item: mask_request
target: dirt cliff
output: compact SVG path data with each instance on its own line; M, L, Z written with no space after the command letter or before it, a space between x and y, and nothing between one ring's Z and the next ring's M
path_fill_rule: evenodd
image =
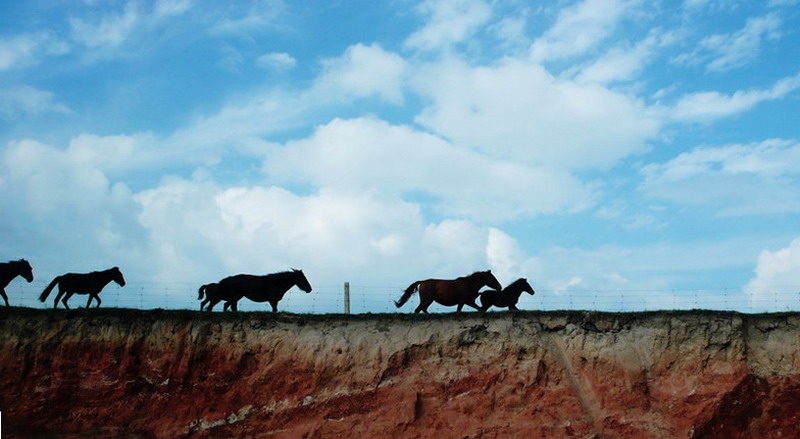
M749 315L709 312L681 312L620 314L565 312L508 314L311 316L283 314L113 310L68 311L6 309L0 310L0 405L3 437L228 437L299 438L380 437L505 438L512 437L649 438L800 438L800 314Z

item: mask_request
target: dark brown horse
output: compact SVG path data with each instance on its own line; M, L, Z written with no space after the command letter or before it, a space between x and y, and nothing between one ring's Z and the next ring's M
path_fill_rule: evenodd
M301 270L291 270L291 271L262 275L241 274L228 277L219 282L213 297L206 310L211 311L220 300L226 300L225 311L229 307L234 311L238 311L238 302L241 298L246 297L255 302L270 302L273 312L277 312L277 304L291 287L296 286L307 293L312 291L311 285ZM206 295L210 291L206 289Z
M99 307L101 302L99 294L106 285L112 281L122 286L126 285L123 275L117 266L107 270L88 273L69 273L56 277L45 289L39 297L40 301L44 302L54 287L58 284L59 292L54 301L54 308L57 307L59 300L63 296L62 304L69 310L68 301L73 294L87 294L90 296L86 306L88 309L93 298L97 301L97 307Z
M395 304L398 308L404 305L413 294L418 292L420 297L420 304L413 312L417 313L421 312L428 313L427 309L434 301L445 306L452 306L457 305L457 312L461 311L464 305L468 305L478 310L481 310L475 302L482 287L487 286L500 290L502 287L490 270L476 272L470 275L451 280L431 279L414 282L406 289L402 296Z
M33 277L32 268L26 259L21 259L4 263L0 263L0 294L4 300L6 306L10 306L7 296L5 292L5 288L15 277L19 275L26 279L29 283L33 281Z
M526 292L531 295L535 295L535 291L525 278L520 278L513 282L505 288L501 290L486 290L481 293L480 299L482 306L480 311L485 311L492 306L503 308L507 308L514 311L519 311L516 305L522 292Z

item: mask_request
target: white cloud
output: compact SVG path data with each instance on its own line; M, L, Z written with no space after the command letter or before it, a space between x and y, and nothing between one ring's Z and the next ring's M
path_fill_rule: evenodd
M779 80L769 89L754 89L743 91L736 91L731 95L727 95L717 92L702 92L686 94L680 98L674 107L666 109L666 117L678 122L693 122L708 123L747 111L761 103L767 101L780 99L800 88L800 74Z
M421 95L430 99L430 103L416 119L418 123L458 145L477 149L491 156L520 161L524 163L561 169L607 168L624 157L645 151L647 141L660 131L660 121L637 99L594 84L584 84L555 78L539 65L506 60L494 66L472 67L454 58L420 69L413 85Z
M62 55L69 52L70 48L68 44L56 38L49 33L45 32L35 32L16 35L8 38L0 38L0 71L4 71L28 66L36 63L40 61L40 57L47 55L49 56Z
M139 4L135 2L128 2L121 13L117 15L108 15L104 16L95 22L90 22L81 18L75 17L71 17L69 20L73 39L77 42L82 44L90 48L112 48L120 45L125 42L133 31L141 22L143 15L139 8Z
M657 49L674 41L674 35L657 31L653 31L644 39L631 47L624 45L613 48L581 69L575 79L580 82L592 82L604 84L616 81L626 81L634 79L645 68L647 64L656 54Z
M153 265L161 267L160 279L214 280L234 272L271 272L292 267L302 268L313 283L337 283L345 279L363 284L404 286L419 276L459 276L486 266L487 230L466 221L445 220L439 223L425 223L417 206L410 203L363 194L326 190L306 196L297 195L277 186L221 187L203 178L188 180L174 178L163 182L160 186L136 196L142 207L141 222L150 232L154 250Z
M193 6L193 0L156 0L153 10L153 13L156 18L159 18L183 14Z
M131 190L123 183L114 181L96 165L100 159L87 160L81 151L82 147L72 146L64 150L30 140L7 143L0 156L0 192L5 211L1 227L8 232L8 237L24 236L24 242L28 244L36 260L45 263L37 268L37 277L60 274L67 270L91 270L105 268L115 265L125 266L142 265L146 259L141 257L142 230L136 221L138 206L133 200ZM43 247L58 251L41 251ZM10 239L9 245L19 245Z
M754 272L755 276L744 286L744 291L749 295L751 306L755 311L769 310L774 311L781 311L788 304L796 303L798 299L798 291L800 287L800 238L794 240L786 247L775 251L763 250L759 256Z
M254 0L246 3L250 6L245 9L238 7L232 7L228 9L230 15L222 19L212 26L211 32L215 34L248 34L254 32L261 32L274 29L280 25L280 19L284 16L285 6L283 0Z
M289 54L284 52L271 52L259 56L256 61L257 65L265 69L284 70L288 70L293 68L297 65L297 60Z
M723 72L744 66L757 58L765 41L779 39L781 35L780 29L782 22L780 16L776 13L771 13L763 16L749 18L743 28L735 32L724 34L716 34L706 37L700 41L696 49L692 52L676 57L674 61L680 64L694 65L706 62L706 70L710 72Z
M648 165L642 169L644 180L640 188L647 196L716 209L722 215L759 215L792 212L800 212L800 200L796 195L800 185L800 144L793 141L775 139L753 144L730 145L719 147L701 147L682 154L666 163Z
M475 33L478 28L487 23L491 16L491 7L482 0L425 0L417 6L420 14L428 17L428 21L423 28L409 35L405 42L406 47L423 51L443 50L463 41Z
M324 60L323 65L324 69L309 92L313 96L326 98L330 101L342 99L349 101L355 98L367 98L373 96L377 96L388 102L396 104L401 103L403 99L404 76L406 68L406 61L397 54L386 51L376 44L367 46L360 43L347 48L341 57Z
M3 89L0 89L0 114L4 115L8 118L12 118L19 113L36 114L47 112L53 112L65 114L69 114L73 111L67 106L54 100L53 93L25 85Z
M394 126L376 119L364 118L349 120L335 120L321 127L308 139L290 142L267 157L265 168L270 177L279 181L311 183L316 187L350 191L369 191L393 197L411 197L418 192L433 197L431 204L442 214L460 216L481 220L500 220L534 216L540 214L579 210L588 207L593 197L591 190L566 173L542 167L534 167L493 159L468 150L460 149L433 135L416 131L406 126Z
M532 59L536 62L543 62L573 57L582 55L593 49L607 38L614 33L619 22L630 8L637 5L635 1L615 0L583 0L578 3L562 9L552 27L533 43L530 50Z
M527 272L531 267L524 265L528 257L517 241L511 236L501 230L494 228L489 228L488 243L486 249L488 264L492 269L494 274L503 285L506 285L521 277L526 277L530 275Z

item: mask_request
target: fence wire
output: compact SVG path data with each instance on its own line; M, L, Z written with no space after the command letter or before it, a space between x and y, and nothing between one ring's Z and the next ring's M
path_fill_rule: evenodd
M730 287L705 289L661 290L573 290L568 291L540 290L534 295L523 294L517 306L523 310L585 310L614 312L699 309L734 311L750 313L799 311L800 307L800 286L783 286L760 290L746 290ZM198 283L169 283L129 282L124 288L110 283L100 295L103 307L145 309L176 309L199 310ZM344 285L317 285L310 294L295 288L290 289L278 305L281 312L320 314L344 312ZM415 295L400 310L393 305L402 293L404 286L369 286L350 283L350 309L352 314L411 312L416 308L418 301ZM57 291L52 292L44 304L37 299L47 284L35 281L31 283L14 282L5 289L11 305L43 309L52 307ZM268 303L256 303L244 298L239 303L239 311L271 311ZM85 307L89 296L75 294L69 302L71 308ZM428 312L454 312L455 308L433 304ZM222 311L222 302L215 307L214 311ZM464 311L473 311L468 306Z

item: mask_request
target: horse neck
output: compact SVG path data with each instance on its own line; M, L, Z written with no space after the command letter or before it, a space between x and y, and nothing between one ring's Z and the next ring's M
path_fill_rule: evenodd
M110 270L106 270L98 272L97 272L101 281L103 287L107 285L112 281L114 280L114 276L113 269L108 269Z
M503 290L506 294L510 296L519 297L523 291L523 286L521 282L514 282Z
M470 286L474 288L479 289L484 286L488 286L488 283L484 280L482 276L472 275L466 277L462 279L464 279L468 282Z
M271 275L267 275L267 277L271 276L275 277L273 279L279 287L284 293L294 286L298 283L295 276L293 272L284 272Z

